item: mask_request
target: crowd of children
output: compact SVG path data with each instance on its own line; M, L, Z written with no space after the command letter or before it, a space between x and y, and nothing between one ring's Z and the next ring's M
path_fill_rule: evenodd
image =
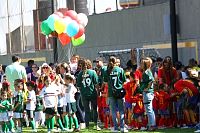
M56 68L51 68L48 64L44 63L40 69L36 64L32 64L32 74L29 73L28 80L26 81L17 78L14 82L15 91L13 93L10 88L10 83L5 78L2 82L1 92L0 113L0 123L2 132L22 132L22 127L26 122L26 126L30 126L33 132L37 132L37 128L40 126L47 126L47 132L67 131L65 132L77 132L84 128L83 124L85 120L80 120L79 113L81 101L77 101L76 94L80 92L76 84L83 81L77 81L78 74L81 70L81 64L78 60L77 54L73 59L73 72L70 73L70 65L66 63L59 64ZM199 98L199 84L198 69L200 70L196 65L184 67L181 64L181 70L170 66L170 69L163 69L166 62L165 58L163 62L155 62L152 68L155 80L154 83L154 91L153 108L156 120L156 127L160 129L176 127L180 127L184 128L193 127L198 124L199 118L200 99ZM148 119L144 108L143 95L140 91L140 84L142 76L142 71L139 66L136 70L128 69L130 68L125 69L126 77L126 82L123 84L126 91L124 108L125 112L125 123L127 129L134 130L146 130L148 126ZM106 67L98 61L96 61L97 67L94 69L99 77L98 96L97 102L98 106L98 120L103 124L103 128L108 129L113 127L112 116L109 106L108 95L108 85L103 83L103 73L106 72ZM88 69L92 69L91 62L87 65ZM117 114L118 123L120 121L119 112ZM57 125L58 129L55 129L55 124ZM153 71L153 67L156 67L155 71ZM171 70L175 70L175 75ZM84 117L84 112L80 114ZM167 61L168 65L172 62ZM164 71L161 75L162 68Z

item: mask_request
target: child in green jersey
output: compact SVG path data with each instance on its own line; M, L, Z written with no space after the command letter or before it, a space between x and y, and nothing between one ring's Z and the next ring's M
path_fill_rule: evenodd
M2 86L1 93L5 91L7 92L7 99L10 103L11 104L13 105L12 98L13 100L13 94L10 88L10 83L6 81L5 80L2 84ZM9 124L8 125L9 131L14 132L15 132L14 127L15 125L13 119L13 111L12 110L13 106L10 106L12 107L8 110Z
M8 109L9 110L10 110L12 106L11 104L7 99L7 93L8 92L4 91L2 92L1 93L1 98L2 100L0 104L0 121L2 128L2 129L4 133L7 132L8 128L7 127L9 123Z
M22 131L21 124L23 118L23 114L24 108L23 109L24 104L23 95L24 84L23 80L19 79L16 79L14 82L15 91L14 98L14 105L13 112L14 112L13 116L18 132L21 132Z

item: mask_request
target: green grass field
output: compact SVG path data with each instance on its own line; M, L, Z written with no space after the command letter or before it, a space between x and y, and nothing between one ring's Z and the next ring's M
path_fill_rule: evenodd
M175 128L170 128L172 129L167 129L157 130L152 133L193 133L195 129L190 129L192 128L187 129ZM111 132L110 130L106 130L104 129L100 131L93 130L91 126L91 129L88 130L88 129L81 130L80 132L83 133L111 133ZM32 131L31 128L23 128L23 133L30 133ZM46 133L47 131L47 129L43 128L39 128L38 131L38 133ZM129 130L130 133L149 133L146 131L133 131Z

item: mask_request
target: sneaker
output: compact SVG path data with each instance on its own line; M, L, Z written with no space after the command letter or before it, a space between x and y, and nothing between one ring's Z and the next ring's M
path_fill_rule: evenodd
M93 127L93 131L94 130L100 131L102 129L97 125Z
M111 128L111 132L114 133L118 133L119 131L113 128Z
M14 133L15 133L15 129L11 129L11 132Z
M31 132L37 132L37 129L35 129Z
M119 130L123 133L129 132L128 131L128 129L126 128L122 128Z
M181 129L185 129L190 128L188 126L184 125L185 126L181 127Z
M73 131L74 132L79 132L81 130L79 128L75 128Z
M141 126L140 131L146 131L148 129L146 127L142 127Z
M56 129L52 129L51 132L60 132Z
M199 129L193 132L197 133L200 133L200 129Z
M114 127L108 127L109 130L113 130L112 129L114 130Z
M97 131L101 131L101 129L97 124L96 129Z
M22 131L21 127L17 127L17 131L15 132L20 132L21 133Z
M80 129L85 129L86 127L85 123L80 123Z
M159 126L158 129L165 129L165 127L163 126Z
M138 127L134 127L133 130L138 130L139 128Z
M156 127L152 126L147 130L150 131L155 131L156 129Z

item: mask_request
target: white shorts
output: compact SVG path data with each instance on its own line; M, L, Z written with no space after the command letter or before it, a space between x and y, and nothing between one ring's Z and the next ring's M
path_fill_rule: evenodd
M34 116L35 121L39 121L42 120L43 111L37 111L39 112L35 112L35 118Z
M3 112L5 113L0 113L0 122L5 122L9 121L9 117L7 112Z
M67 105L64 105L63 108L63 112L67 113L66 112L68 111L66 111Z
M8 111L8 116L11 117L13 116L13 111Z
M13 117L14 118L16 119L23 118L23 113L14 112Z

